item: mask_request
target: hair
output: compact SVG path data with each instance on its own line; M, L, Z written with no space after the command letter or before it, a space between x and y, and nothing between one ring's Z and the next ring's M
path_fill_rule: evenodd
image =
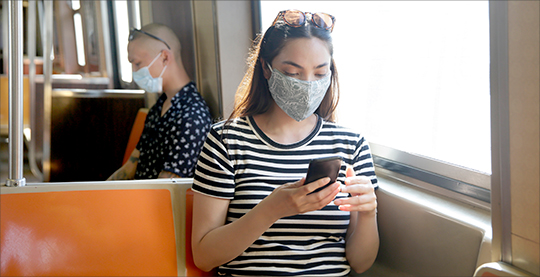
M269 90L267 79L264 77L261 59L266 63L271 63L289 41L299 38L317 38L323 41L327 44L331 57L331 63L330 68L332 76L330 85L320 105L315 112L317 114L325 120L334 122L337 119L335 113L339 98L339 93L338 76L335 63L333 57L333 46L330 31L319 28L308 21L303 26L298 27L293 27L283 22L277 22L275 25L268 28L263 36L259 35L255 38L247 60L248 68L246 73L236 92L235 99L235 106L227 122L228 124L235 118L260 114L265 113L274 101Z
M181 44L177 36L171 28L165 25L157 23L151 23L142 27L141 30L145 32L149 33L162 39L171 47L170 51L174 54L175 60L177 64L182 64L181 55ZM158 44L163 44L163 43L148 36L137 32L134 35L133 40L145 40L150 45L160 43Z

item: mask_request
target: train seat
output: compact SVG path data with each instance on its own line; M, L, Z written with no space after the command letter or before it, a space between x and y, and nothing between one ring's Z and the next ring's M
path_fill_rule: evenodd
M191 259L190 235L191 231L191 203L186 197L191 186L192 179L167 179L169 180L62 183L41 185L29 185L25 187L2 187L0 197L1 243L0 241L1 276L23 276L38 275L61 276L200 276L209 274L197 269Z
M141 135L144 128L145 119L146 119L149 109L147 108L140 108L138 111L130 133L127 146L125 152L123 162L122 164L125 164L128 160L132 152L135 148L138 143L139 140Z
M497 277L508 276L506 277L519 276L524 277L529 276L533 276L532 274L528 273L517 268L511 265L501 262L493 262L484 264L477 269L474 274L474 277Z
M8 123L9 111L8 100L8 76L3 74L0 78L0 135L7 136L8 134ZM25 127L30 126L30 94L29 90L30 86L29 80L27 76L23 76L23 123Z
M358 276L472 276L478 266L491 261L491 220L489 211L482 210L468 204L462 203L418 189L409 185L390 180L380 174L379 179L380 186L377 193L380 246L377 258L373 267Z

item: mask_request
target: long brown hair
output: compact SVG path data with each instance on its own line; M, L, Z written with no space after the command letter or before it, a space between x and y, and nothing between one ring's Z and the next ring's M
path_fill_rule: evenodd
M242 81L237 90L235 97L235 106L227 122L228 124L235 118L260 114L265 113L274 101L269 91L267 79L264 77L261 59L267 63L271 63L280 52L288 41L298 38L309 38L316 37L326 42L332 58L330 68L332 76L330 85L319 107L315 112L325 120L334 122L337 119L335 113L339 98L339 90L337 69L333 57L333 48L331 36L329 31L316 27L308 22L304 25L300 27L292 27L282 22L278 22L273 26L269 27L263 36L258 35L252 45L248 59L247 58L248 69Z

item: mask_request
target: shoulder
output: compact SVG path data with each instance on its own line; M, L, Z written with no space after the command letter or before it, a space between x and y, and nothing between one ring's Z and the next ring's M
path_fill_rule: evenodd
M236 118L228 120L224 120L216 123L212 125L212 131L213 131L220 135L233 133L244 132L249 129L250 129L249 123L248 123L246 118L242 117L240 118Z
M349 139L358 140L362 140L364 139L362 134L356 131L346 127L340 125L336 123L327 121L323 121L321 129L321 135L326 136L340 137Z
M210 110L207 104L200 94L193 85L193 87L189 87L187 86L183 89L190 88L185 91L180 91L182 94L178 102L179 102L178 108L184 113L193 114L197 114L211 119Z
M199 92L198 91L194 83L190 82L179 91L178 94L180 97L180 101L185 104L188 103L190 107L193 106L202 106L207 107L206 103Z

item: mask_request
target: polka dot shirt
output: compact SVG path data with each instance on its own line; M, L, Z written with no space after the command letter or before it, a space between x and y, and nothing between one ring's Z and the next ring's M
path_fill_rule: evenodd
M152 179L157 178L161 171L167 171L183 177L193 177L198 157L211 126L212 120L208 107L196 88L194 83L190 82L177 93L171 100L171 108L161 117L162 107L167 97L164 92L149 111L141 137L136 147L140 151L140 155L135 176L135 179Z

